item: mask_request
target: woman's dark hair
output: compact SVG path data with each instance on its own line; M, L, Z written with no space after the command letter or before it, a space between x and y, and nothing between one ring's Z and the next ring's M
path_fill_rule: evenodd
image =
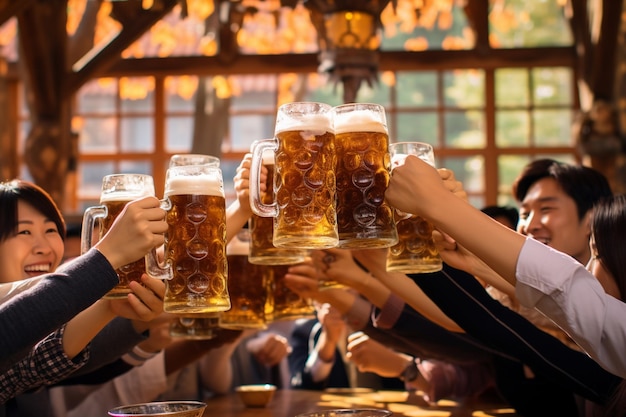
M540 159L531 162L527 165L513 183L512 190L514 196L518 202L522 202L530 188L538 181L545 178L551 178L555 180L567 195L573 199L577 207L579 220L582 220L589 210L601 199L611 196L612 191L606 177L598 171L587 166L569 164L550 159Z
M620 291L620 297L623 302L626 297L626 239L624 239L626 232L626 195L617 195L604 199L594 206L591 218L591 229L599 260L602 264L614 278Z
M519 213L517 208L510 206L506 206L490 205L482 208L481 211L486 214L492 218L496 219L499 217L503 217L507 219L510 223L512 225L512 229L515 230L519 220Z
M65 239L66 229L64 220L62 215L56 204L48 193L40 187L32 183L21 180L12 180L12 181L0 183L0 242L4 241L15 233L18 223L18 202L22 201L32 206L48 219L52 221L56 224L58 231L62 238Z

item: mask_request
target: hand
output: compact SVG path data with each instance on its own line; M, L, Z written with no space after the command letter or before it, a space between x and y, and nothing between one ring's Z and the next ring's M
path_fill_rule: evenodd
M374 340L362 332L357 332L352 334L348 337L347 352L346 357L355 364L360 372L372 372L384 377L397 377L401 375L405 368L411 357L394 351Z
M345 321L339 311L326 302L324 304L318 305L317 314L318 319L322 326L323 332L325 332L327 341L335 345L341 338L346 327Z
M134 281L130 281L130 288L133 292L128 295L126 299L110 300L111 304L111 309L119 316L139 321L148 322L154 319L163 312L163 299L165 291L165 283L161 280L152 278L145 274L141 276L143 285Z
M253 355L258 362L269 367L276 365L282 361L292 350L286 337L276 334L267 334L259 337L265 338L260 348L252 352Z
M164 235L168 227L165 221L165 211L159 207L160 201L155 197L148 196L128 203L103 238L94 245L108 260L115 269L141 258L147 254L150 250L164 244Z
M413 155L408 155L403 164L398 166L393 169L388 187L385 193L385 197L390 205L403 212L420 215L429 219L427 212L431 201L444 192L448 192L438 171L426 162Z
M335 281L350 287L357 287L364 282L364 274L368 274L364 270L357 265L353 258L350 250L342 249L327 249L312 251L310 256L318 272L318 278Z
M236 169L236 173L233 179L234 183L234 188L236 193L240 208L251 215L252 213L250 206L249 191L249 187L250 169L252 157L252 153L247 153L243 158L239 165ZM265 186L264 180L262 178L262 191Z
M149 335L147 339L137 345L145 352L158 352L167 347L174 339L170 336L170 327L172 320L176 319L173 315L166 313L162 313L156 318L148 323Z

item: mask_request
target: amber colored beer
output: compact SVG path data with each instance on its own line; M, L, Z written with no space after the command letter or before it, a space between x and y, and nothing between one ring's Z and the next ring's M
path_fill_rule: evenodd
M88 207L85 211L83 217L81 237L81 253L86 252L94 243L93 239L95 235L99 240L106 234L127 203L136 199L147 196L154 196L155 193L153 179L150 175L129 173L125 174L113 174L103 177L99 206ZM118 284L103 297L106 298L125 298L131 291L129 285L132 281L141 282L141 275L146 272L146 263L143 256L135 261L116 270L119 280Z
M214 313L189 315L182 315L174 318L170 326L170 336L178 338L193 340L205 340L215 338L219 329L219 318L221 313L218 312Z
M274 225L273 218L267 217L263 217L253 214L249 220L250 236L250 251L248 259L252 263L262 265L288 265L302 262L307 254L307 250L294 248L278 248L273 245ZM267 204L271 203L273 196L273 190L274 166L273 157L264 159L264 165L267 169L266 191L262 196L262 201Z
M221 314L220 319L220 327L235 329L243 329L250 328L261 329L266 328L265 307L267 292L268 269L264 266L250 263L248 259L248 241L238 240L241 233L229 243L227 255L229 272L228 277L228 286L231 302L231 309Z
M305 102L284 103L277 111L274 139L258 140L253 143L250 176L250 198L252 211L259 216L274 218L273 245L280 248L319 249L335 247L338 242L336 216L336 194L335 169L336 161L331 106L323 103ZM263 204L260 200L260 174L264 150L273 149L275 158L274 193L272 204Z
M266 317L268 322L284 320L293 320L301 318L315 318L315 308L311 299L304 299L287 287L284 278L290 266L291 265L275 265L268 267L270 274L268 294L266 305Z
M337 198L337 221L339 240L338 248L374 248L389 247L397 243L398 239L392 208L385 200L384 195L389 182L391 166L388 146L389 142L383 106L371 104L353 103L335 107L334 124L337 161L336 174Z
M293 247L310 249L334 247L336 243L336 206L335 199L336 187L334 171L335 167L334 134L329 130L316 130L281 131L277 133L278 147L276 154L276 167L279 178L276 182L276 199L279 209L273 241L276 247Z
M395 245L389 248L386 263L386 270L407 273L427 273L440 271L442 268L442 260L436 247L432 235L433 227L430 222L417 215L413 215L408 218L400 220L397 224L397 229L399 238L399 242Z
M141 282L141 277L146 271L144 256L133 262L123 266L116 270L120 282L111 290L106 294L106 298L125 298L131 291L129 285L131 281ZM99 238L102 238L110 228L117 217L121 212L129 201L118 201L108 200L101 203L106 207L107 216L102 219Z
M201 167L197 170L219 171L219 178L202 173L188 176L173 174L166 178L165 197L169 199L171 207L167 212L166 219L168 226L165 254L165 258L172 266L173 278L166 280L166 290L164 300L164 311L177 314L219 312L231 308L227 285L227 276L228 270L226 254L225 200L221 180L221 172L218 168ZM196 166L169 167L168 172L193 172Z

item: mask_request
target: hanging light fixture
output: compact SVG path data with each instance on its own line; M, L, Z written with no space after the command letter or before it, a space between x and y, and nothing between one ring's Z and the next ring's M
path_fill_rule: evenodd
M379 53L382 36L382 26L380 20L380 15L391 0L335 0L305 0L304 5L310 12L310 18L317 31L319 47L319 72L326 74L335 85L341 81L343 88L343 102L354 102L359 89L363 81L372 86L377 81ZM391 1L395 9L397 0Z

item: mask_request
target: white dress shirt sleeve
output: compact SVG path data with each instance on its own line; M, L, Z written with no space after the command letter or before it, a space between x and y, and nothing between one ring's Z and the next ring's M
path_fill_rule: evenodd
M626 378L626 303L607 294L596 278L586 270L584 266L571 257L528 237L519 255L516 272L516 294L521 304L527 307L534 307L551 319L572 337L593 359L610 372Z

